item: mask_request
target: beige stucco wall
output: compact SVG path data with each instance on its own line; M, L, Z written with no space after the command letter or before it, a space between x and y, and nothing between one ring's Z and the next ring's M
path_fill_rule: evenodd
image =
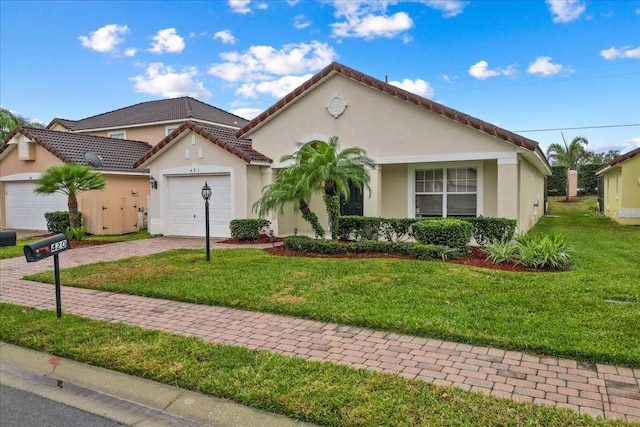
M163 124L145 126L133 127L100 131L80 131L77 133L85 133L97 136L109 137L109 133L121 131L121 130L126 132L126 137L125 139L137 141L143 141L148 143L153 146L154 146L166 136L166 126L177 127L182 123L169 124L171 125Z
M486 153L515 152L515 147L505 142L401 100L340 75L336 75L320 86L308 92L291 106L281 111L275 120L269 121L250 135L255 149L274 159L293 152L296 142L325 137L338 136L342 147L356 146L366 149L369 155L379 162L394 163L397 157L423 156L428 155L441 162L448 159L439 157L453 154L468 156L475 153ZM348 105L344 113L337 119L326 111L327 102L337 94L344 96Z
M150 192L149 217L150 231L154 233L167 233L168 221L168 180L170 176L204 176L215 174L230 174L233 204L232 209L232 218L243 218L254 217L251 211L253 204L261 192L261 167L249 165L241 159L206 139L190 131L186 131L147 164L142 166L149 169L151 174L158 181L158 189Z
M636 156L626 161L621 163L604 173L605 208L604 214L619 223L625 225L640 225L640 156Z
M518 183L519 181L518 202L518 231L526 231L533 227L544 213L544 185L543 176L527 160L521 159L518 170L519 174Z

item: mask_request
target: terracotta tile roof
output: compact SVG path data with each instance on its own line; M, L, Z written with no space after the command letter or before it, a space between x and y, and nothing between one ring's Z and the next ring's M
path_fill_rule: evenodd
M102 167L96 167L97 170L110 171L134 171L134 162L152 148L145 142L101 137L83 134L45 129L25 127L18 127L5 139L6 143L17 134L21 134L40 145L64 162L88 165L85 155L89 151L100 157L102 161ZM5 143L0 150L0 154L11 146Z
M248 163L255 162L263 162L272 163L271 159L253 149L251 140L238 138L235 134L236 130L220 126L206 125L190 121L187 121L162 140L143 156L134 163L134 167L138 167L157 153L167 146L183 132L188 129L217 145Z
M304 93L332 74L338 73L353 80L372 87L390 95L463 124L531 151L540 150L537 142L483 121L438 103L422 97L367 75L338 63L334 62L322 70L248 123L238 131L237 135L241 137L267 120ZM544 154L540 151L545 160Z
M640 147L637 148L619 156L618 156L610 161L608 165L613 166L620 163L625 161L638 155L640 155Z
M70 120L59 118L55 118L47 125L46 129L50 129L55 125L53 124L58 124L71 131L73 131L77 123L78 122L74 120Z
M215 107L189 97L174 98L145 102L75 121L62 119L54 119L49 126L56 122L74 131L84 131L94 129L120 128L150 123L174 122L185 120L191 120L211 122L238 128L246 124L247 120Z

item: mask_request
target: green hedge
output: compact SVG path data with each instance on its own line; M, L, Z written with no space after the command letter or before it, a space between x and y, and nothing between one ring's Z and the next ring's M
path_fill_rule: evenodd
M427 219L418 221L413 224L414 235L417 242L423 244L427 244L439 246L445 246L457 249L464 249L469 243L473 234L473 225L467 220L447 218L435 220Z
M489 217L468 218L473 227L473 234L474 238L478 244L484 246L488 243L495 241L509 241L513 239L515 233L517 221L513 219Z
M56 211L54 212L48 212L44 214L45 218L47 222L47 230L52 233L66 233L70 228L69 211ZM78 218L82 227L82 213L78 211Z
M363 240L345 243L335 241L317 240L307 236L289 236L284 239L284 247L290 250L303 253L326 254L330 255L341 254L375 253L382 254L393 254L404 255L419 259L449 259L461 257L463 251L452 249L445 246L432 245L406 242L393 242L374 240Z
M338 220L338 238L341 240L359 240L363 239L370 240L376 240L379 238L381 223L386 220L377 217L357 216L340 216Z
M230 222L230 227L231 237L240 240L257 240L259 237L262 230L266 228L271 224L270 221L263 219L235 219Z
M565 196L567 188L567 168L563 166L552 166L552 175L548 177L547 186L548 195L553 196Z
M596 170L603 166L602 164L587 164L579 166L578 179L578 187L582 194L593 195L597 195L598 178L595 174Z

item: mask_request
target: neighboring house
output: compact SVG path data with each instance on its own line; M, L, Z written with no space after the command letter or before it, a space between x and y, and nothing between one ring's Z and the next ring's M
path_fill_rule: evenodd
M147 151L186 121L225 128L234 132L249 121L189 97L176 98L145 102L79 120L72 120L57 118L51 121L45 132L38 134L28 128L29 135L17 135L10 146L0 152L0 186L4 189L0 198L0 226L35 230L46 229L43 213L56 210L67 210L65 196L36 197L33 193L33 181L49 166L69 161L85 164L84 152L93 152L102 157L105 163L104 173L109 173L107 189L104 195L110 200L115 197L125 200L133 198L123 210L130 211L133 206L145 213L149 188L149 173L145 170L132 170L133 163ZM131 220L122 220L122 225L118 225L115 216L107 226L104 222L114 210L82 202L95 194L81 195L80 211L84 214L85 224L93 234L119 234L117 230L130 230ZM25 158L13 149L18 146L30 148ZM133 150L131 140L138 141ZM91 140L90 136L103 137ZM34 142L30 146L27 141Z
M520 232L530 229L544 213L544 177L551 174L549 163L536 142L411 93L334 62L236 132L228 128L189 123L174 131L137 162L136 166L147 168L158 183L158 189L151 192L149 228L152 233L204 235L204 203L199 192L205 181L214 188L211 202L214 236L228 236L228 219L254 217L252 206L259 197L264 186L272 182L278 170L288 165L279 163L281 156L295 152L296 143L338 137L342 148L355 146L365 149L379 166L371 172L371 194L355 194L343 207L343 212L356 212L367 216L396 217L495 216L517 219ZM312 234L309 226L291 209L285 209L284 214L274 213L269 219L277 235L292 234L296 227L300 233ZM322 198L316 197L310 205L326 224Z
M2 228L43 230L47 229L44 213L55 211L67 211L67 196L59 193L45 196L34 194L35 182L48 167L69 163L91 165L106 178L107 184L104 191L83 192L78 196L79 209L83 214L83 223L88 232L95 234L122 234L142 229L149 191L149 171L133 168L133 163L151 148L146 142L124 140L19 126L9 135L0 151L0 224Z
M188 120L205 124L227 127L237 129L246 124L247 120L192 98L188 97L176 98L145 102L75 121L56 118L48 125L48 129L115 138L144 141L154 146L183 123Z
M621 224L628 225L640 225L640 147L615 158L601 168L597 170L596 174L599 178L599 189L600 207L603 214Z

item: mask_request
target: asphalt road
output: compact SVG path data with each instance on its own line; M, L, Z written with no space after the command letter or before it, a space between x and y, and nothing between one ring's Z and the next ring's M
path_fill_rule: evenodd
M73 427L77 426L90 427L112 427L125 425L109 419L68 406L31 393L0 384L0 426L5 427Z

